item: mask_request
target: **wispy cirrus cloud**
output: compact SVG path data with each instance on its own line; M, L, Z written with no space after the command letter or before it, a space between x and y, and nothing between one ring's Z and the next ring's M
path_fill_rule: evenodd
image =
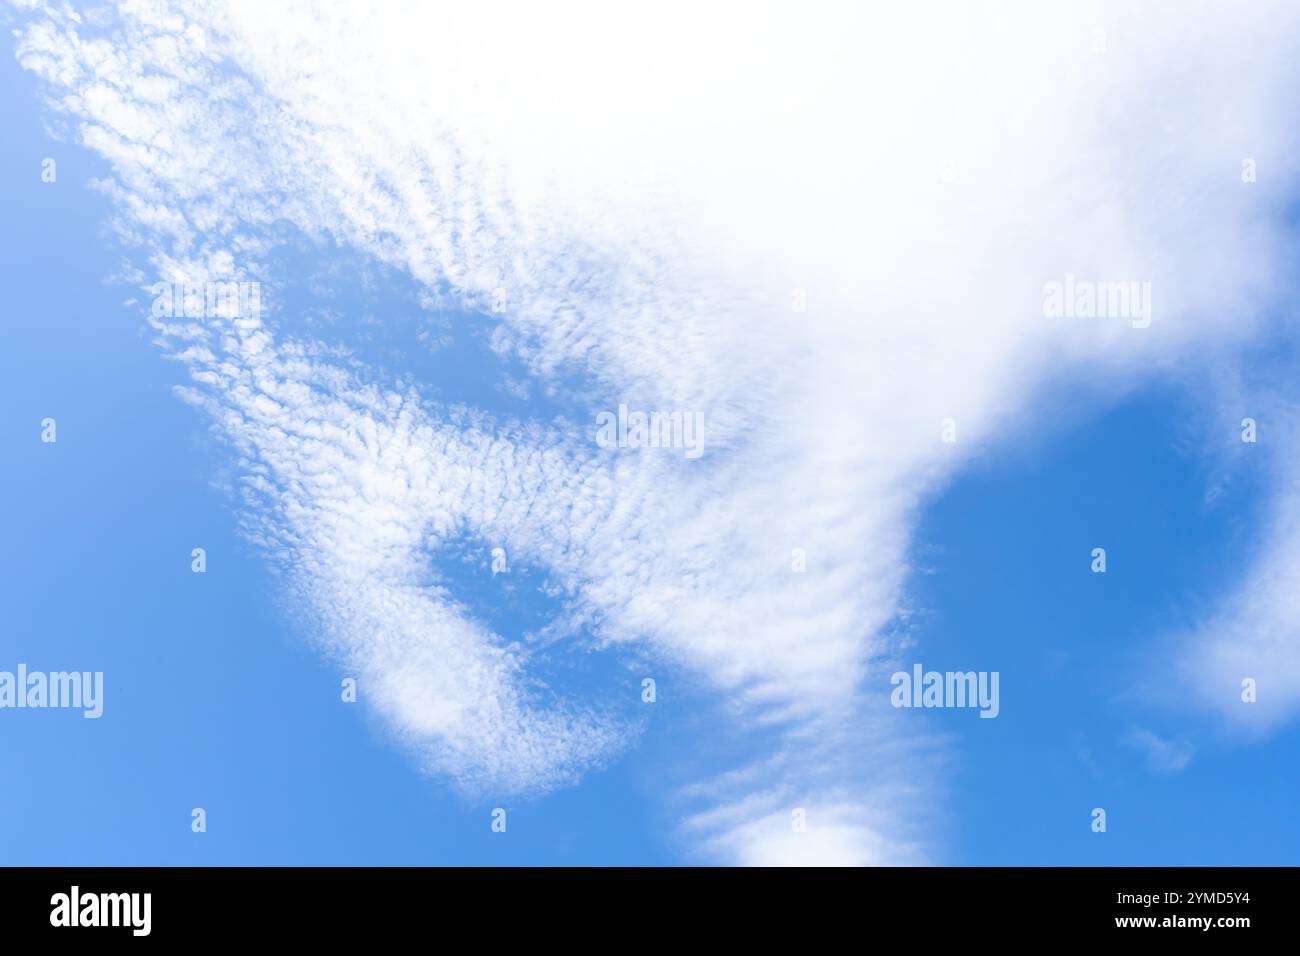
M1194 755L1195 750L1187 741L1166 739L1147 729L1134 729L1125 740L1127 745L1143 753L1150 768L1158 773L1178 773L1189 765Z
M580 422L621 402L704 413L709 449L701 459L604 452L581 424L507 421L486 411L442 406L289 330L284 318L158 322L166 349L190 368L192 399L240 454L247 522L333 650L362 671L383 714L433 769L474 790L532 792L574 780L634 737L635 717L536 687L537 653L490 630L436 572L438 556L464 536L500 544L550 574L566 615L604 649L635 648L704 676L732 728L768 728L767 755L691 786L685 836L721 858L747 862L910 862L927 856L905 809L925 790L926 762L878 711L897 648L890 629L906 611L909 533L918 508L971 457L1019 440L1057 383L1091 380L1102 403L1137 379L1252 340L1280 295L1287 226L1272 213L1292 184L1294 135L1276 119L1295 78L1283 8L1182 17L1175 7L879 11L843 7L660 9L631 25L606 7L181 4L124 3L106 29L58 7L23 25L18 58L47 81L53 105L76 119L79 139L111 164L121 234L140 243L165 282L269 274L284 224L401 269L433 303L491 315L493 349L516 360ZM1044 316L1043 286L1069 275L1151 283L1152 325ZM882 756L912 762L918 785L906 794L872 771ZM1270 172L1246 187L1237 174L1246 155ZM806 810L806 831L791 830L792 810Z

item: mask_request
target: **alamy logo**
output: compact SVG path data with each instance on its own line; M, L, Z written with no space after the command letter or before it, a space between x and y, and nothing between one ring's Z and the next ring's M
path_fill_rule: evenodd
M685 458L694 459L699 457L703 450L703 412L629 412L627 404L620 404L617 414L607 411L599 413L596 418L596 444L602 448L683 448Z
M131 927L134 936L149 936L151 929L151 893L81 893L78 886L73 885L68 893L57 893L51 897L50 924L55 927Z
M896 708L954 708L979 707L981 718L996 718L1000 712L999 693L999 672L925 672L920 663L914 665L911 673L903 671L895 672L890 679L894 689L891 694L891 703Z
M1077 280L1073 274L1067 274L1064 282L1051 281L1045 284L1043 294L1043 315L1048 318L1131 318L1133 328L1145 328L1151 325L1151 283L1147 281L1101 281Z
M155 297L152 304L153 318L234 318L259 319L261 314L260 295L260 283L256 281L235 282L173 283L159 281L150 288Z
M99 718L103 711L103 672L28 672L26 665L20 662L16 673L0 670L0 708L59 708L82 709L84 718Z

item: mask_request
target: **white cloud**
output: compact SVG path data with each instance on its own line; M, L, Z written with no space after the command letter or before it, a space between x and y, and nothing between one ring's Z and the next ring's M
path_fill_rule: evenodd
M1160 773L1177 773L1189 766L1195 751L1191 744L1183 740L1168 740L1148 730L1136 729L1130 733L1126 739L1128 745L1145 754L1149 768Z
M1267 511L1270 520L1248 565L1224 576L1232 584L1219 609L1185 635L1178 635L1177 659L1179 672L1192 688L1196 701L1214 710L1232 726L1253 736L1268 731L1293 715L1300 704L1300 535L1300 499L1290 490L1275 494ZM1295 454L1283 452L1281 458L1288 470L1294 469Z
M684 825L727 860L865 862L921 859L896 792L878 792L856 749L800 748L857 729L884 747L896 731L866 718L904 595L910 526L919 507L965 460L1040 429L1039 402L1061 381L1089 379L1116 398L1127 382L1209 351L1222 357L1258 333L1280 289L1286 231L1275 212L1291 184L1294 137L1282 118L1296 77L1281 6L1184 15L1178 5L871 9L846 6L657 6L640 16L609 5L335 5L236 3L182 7L128 2L120 31L94 40L57 12L23 28L19 59L50 82L54 104L80 118L82 140L112 163L122 234L145 241L163 277L262 273L275 222L286 221L402 268L437 298L483 308L504 291L494 346L525 361L535 381L562 391L572 370L584 381L574 405L702 410L709 438L703 459L602 455L583 434L434 407L393 385L346 371L321 347L282 336L274 324L169 324L164 338L191 368L199 401L243 456L251 531L287 566L294 593L381 696L385 715L435 769L474 789L536 790L567 781L608 756L634 731L582 701L553 700L530 689L533 654L492 634L426 572L428 553L463 535L497 543L550 573L601 642L632 645L701 674L725 696L735 724L780 727L772 757L700 787L713 802ZM1043 317L1042 286L1065 276L1152 283L1153 324ZM781 830L793 799L812 809L806 834ZM1260 181L1243 185L1237 173L1244 156L1257 160ZM806 549L809 572L790 572L791 549ZM939 441L943 418L957 421L957 444Z

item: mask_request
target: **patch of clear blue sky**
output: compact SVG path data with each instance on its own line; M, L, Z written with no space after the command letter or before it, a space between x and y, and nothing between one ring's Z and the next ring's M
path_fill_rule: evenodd
M951 809L950 860L966 864L1188 865L1293 864L1300 849L1300 822L1290 809L1300 782L1300 738L1293 725L1252 744L1224 732L1216 720L1167 700L1161 691L1175 685L1176 660L1160 655L1161 639L1191 628L1239 578L1253 537L1266 519L1262 477L1248 456L1259 450L1240 442L1232 421L1206 420L1206 408L1173 386L1154 386L1085 421L1054 428L1065 406L1047 410L1007 444L1022 453L999 452L971 468L925 512L915 549L922 573L913 578L912 598L925 609L913 656L934 670L998 670L1001 675L1001 714L991 721L964 710L898 711L953 736L945 784ZM1155 768L1129 738L1141 729L1193 749L1190 761L1180 772ZM1219 475L1198 443L1224 441L1232 479L1213 501L1205 493ZM1094 806L1108 810L1104 836L1089 829ZM1091 572L1092 548L1107 549L1107 573Z
M713 741L711 703L687 676L656 670L661 693L637 747L577 786L534 801L467 801L422 775L361 708L339 701L339 673L282 614L264 558L235 534L234 503L218 481L232 475L229 451L211 439L203 415L171 395L184 370L161 359L140 316L148 296L108 281L128 257L107 232L110 203L85 183L108 172L88 151L46 137L31 80L8 56L0 57L0 181L4 348L0 350L0 434L3 438L0 668L104 670L106 715L98 721L59 711L0 711L0 751L7 764L0 796L0 864L672 863L691 858L668 834L681 807L667 795L702 771L726 769L745 756L746 741ZM1026 438L1024 453L974 466L927 510L918 534L914 603L924 608L912 657L933 668L1001 671L1001 717L980 721L973 712L899 711L896 716L949 736L944 825L935 839L936 860L963 863L1293 863L1300 833L1290 802L1297 789L1296 730L1247 746L1219 737L1210 722L1153 708L1126 694L1154 637L1190 618L1181 607L1227 586L1224 574L1258 522L1249 476L1207 507L1207 466L1174 448L1189 403L1176 391L1151 391L1043 440ZM486 347L487 320L428 313L406 280L345 252L293 241L276 264L302 280L275 292L289 330L349 345L361 360L411 376L443 399L527 419L577 414L536 391L524 402L494 387L506 365ZM542 575L513 555L510 582L495 581L470 544L440 571L501 634L524 634L554 609L535 592ZM567 648L573 692L637 694L642 670L617 662L594 664ZM1138 727L1196 745L1191 764L1179 773L1156 774L1123 739ZM511 810L506 836L490 833L489 810L500 802ZM1104 577L1088 573L1089 550L1106 546L1111 568ZM1091 834L1088 811L1106 806L1110 832ZM58 445L39 442L40 420L58 418ZM209 573L191 574L189 551L207 548ZM208 810L208 833L190 832L190 808ZM40 182L44 156L58 159L58 183ZM452 339L432 350L420 332Z

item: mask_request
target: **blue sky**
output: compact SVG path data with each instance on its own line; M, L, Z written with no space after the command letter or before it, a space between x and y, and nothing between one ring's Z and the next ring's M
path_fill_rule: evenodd
M1131 260L1158 280L1206 266L1207 283L1156 301L1264 302L1244 345L1209 318L1129 347L1108 332L1046 342L997 326L945 353L949 304L922 268L872 276L918 308L916 341L823 321L719 317L762 279L746 257L786 247L736 244L705 265L655 237L680 227L672 215L629 224L565 193L556 201L544 174L502 202L516 230L483 254L496 220L431 226L384 152L330 154L330 175L311 169L312 98L282 90L290 114L246 155L211 113L217 152L144 185L126 152L87 133L116 115L124 143L141 124L108 111L51 109L49 70L0 57L5 325L0 394L5 457L2 669L103 671L106 712L0 710L0 748L16 771L0 792L2 864L647 864L814 861L974 864L1288 864L1296 859L1297 730L1288 705L1243 725L1215 694L1216 617L1226 610L1253 628L1251 580L1274 581L1266 532L1287 526L1286 430L1290 274L1259 276L1212 250L1174 248L1182 201L1173 193L1169 226L1131 225ZM210 360L180 356L175 330L150 328L149 287L170 268L201 263L241 248L261 287L276 359L245 341ZM609 467L581 442L594 410L698 402L718 430L701 467L668 456ZM361 466L347 495L331 498L309 441L286 450L240 388L266 374L279 381L266 391L289 409L302 382L317 392L278 423L306 420L440 451ZM889 709L889 672L916 662L929 669L1001 673L1000 712ZM1253 207L1230 215L1208 197L1203 216L1234 235L1270 241L1260 260L1284 259L1292 230ZM203 189L236 196L201 237L178 239L130 202L143 196L203 222ZM505 189L470 158L453 159L457 218ZM977 256L928 235L917 239L971 295L985 289ZM800 269L815 303L842 293L823 253L844 243L835 223ZM959 407L961 457L897 430ZM474 271L495 256L522 266L503 319L484 306L498 282ZM783 836L794 805L828 824L807 856ZM351 162L371 198L388 175L398 211L349 207ZM837 408L808 380L856 387L857 369L896 347ZM275 86L251 39L238 70L215 73ZM1260 447L1239 442L1237 420L1272 410ZM431 620L454 635L430 660L416 653ZM441 498L460 468L488 500ZM590 229L569 236L547 211L561 199ZM784 566L793 543L810 545L807 579L791 579ZM192 120L160 106L153 146ZM402 416L365 405L374 395L418 397ZM103 20L109 43L142 57L143 41ZM225 158L231 185L183 186ZM802 436L763 433L812 410L820 415ZM265 118L262 92L231 86L247 116ZM472 457L479 434L511 445L500 470L494 452ZM341 702L340 679L360 672L362 701ZM510 572L491 574L490 547L509 543ZM438 662L462 654L487 690ZM1030 233L1022 222L996 251L1011 257ZM424 490L413 477L426 461L447 469ZM798 464L819 427L831 451ZM1272 659L1278 674L1292 673L1293 642ZM1095 239L1096 223L1081 222L1074 255ZM418 180L444 175L431 146ZM773 552L782 578L750 574ZM1107 573L1089 572L1092 548L1107 549ZM44 417L57 418L58 443L39 441ZM1089 830L1091 808L1107 808L1107 832ZM492 808L508 809L507 833L491 832ZM600 517L591 524L569 508L579 496ZM658 700L640 701L642 677L657 679ZM190 572L193 547L206 549L207 573ZM193 807L207 810L207 833L190 831ZM660 324L641 328L639 290ZM41 181L44 158L57 160L56 182ZM524 676L491 677L500 658ZM711 248L703 227L682 248ZM654 175L674 176L669 149Z
M927 666L965 668L978 643L997 661L1005 689L999 719L972 723L965 712L940 712L960 738L961 767L949 781L961 813L953 836L965 864L1286 865L1293 860L1300 835L1285 810L1296 785L1295 731L1244 746L1206 720L1145 693L1143 676L1158 686L1174 668L1169 657L1151 655L1152 638L1177 626L1242 558L1258 516L1249 464L1232 494L1207 506L1208 469L1176 448L1175 435L1197 408L1183 389L1161 388L1142 394L1050 440L1027 461L979 467L943 496L922 525L921 547L934 549L927 562L932 570L918 587L928 610L920 634ZM1138 728L1191 744L1195 752L1184 770L1163 769L1129 739ZM1070 824L1071 807L1108 807L1107 841ZM1085 572L1093 543L1106 543L1109 568L1104 576ZM973 634L960 623L979 620Z

